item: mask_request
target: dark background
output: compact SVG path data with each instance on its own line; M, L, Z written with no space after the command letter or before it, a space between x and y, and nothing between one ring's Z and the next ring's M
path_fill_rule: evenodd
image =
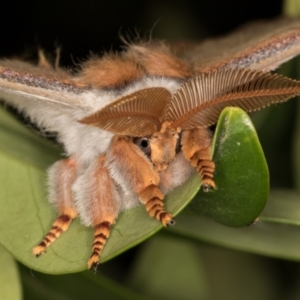
M26 1L19 0L7 2L2 6L0 38L1 38L0 56L27 55L34 53L40 47L53 54L56 46L62 46L62 65L69 66L87 57L90 52L99 53L109 50L118 50L121 44L119 36L124 35L147 37L151 36L166 40L194 40L198 41L207 36L216 36L225 33L250 20L261 18L269 18L280 14L282 1L278 0L265 1L259 0L236 0L226 1L222 0L182 1L111 1L79 0L70 1L44 0Z

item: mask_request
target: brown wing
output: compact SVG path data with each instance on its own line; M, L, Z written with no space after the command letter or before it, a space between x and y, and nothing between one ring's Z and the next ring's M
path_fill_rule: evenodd
M24 62L11 60L0 60L0 96L5 99L8 103L13 101L11 96L16 96L30 102L33 102L37 100L44 102L45 106L48 104L52 105L54 104L58 107L78 108L86 106L84 105L80 94L86 90L79 87L74 84L71 79L71 76L65 72L61 72L44 68L37 67Z
M275 74L253 70L243 69L222 69L214 72L205 73L191 79L182 86L173 97L166 109L164 113L164 120L168 120L172 121L172 128L180 127L184 129L189 129L197 127L205 127L213 124L217 122L220 113L226 106L236 106L248 111L253 111L269 105L273 103L282 102L300 93L300 82Z
M185 53L184 58L191 62L197 72L207 72L223 68L248 68L266 71L273 70L286 61L300 53L300 20L289 19L284 17L270 21L263 21L251 23L224 37L205 41L191 50Z
M167 89L155 87L156 88L149 88L141 90L125 96L115 101L111 104L88 116L79 121L82 123L97 126L105 130L121 135L127 135L140 137L149 135L159 130L161 125L161 117L165 107L171 99L171 94Z

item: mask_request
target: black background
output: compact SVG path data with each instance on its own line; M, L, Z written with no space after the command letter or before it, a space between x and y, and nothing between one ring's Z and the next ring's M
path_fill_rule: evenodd
M55 0L51 1L36 0L26 1L19 0L3 3L1 10L0 51L0 56L24 55L32 55L39 48L43 48L48 53L54 53L54 49L58 46L62 46L62 65L69 66L87 57L90 52L99 53L110 50L118 50L121 44L120 35L136 37L138 32L140 37L152 37L167 40L193 40L198 41L207 36L214 36L223 34L250 20L261 18L269 18L280 14L281 8L281 0L264 1L260 0L233 0L229 1L221 0L183 1L101 1L89 0L59 1Z

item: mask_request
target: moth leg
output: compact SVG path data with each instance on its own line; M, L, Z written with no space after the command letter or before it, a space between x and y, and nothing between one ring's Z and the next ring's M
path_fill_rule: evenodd
M152 217L153 217L162 223L165 227L167 226L171 226L175 224L175 221L172 215L166 211L165 212L163 198L164 200L164 195L157 186L157 185L152 184L154 185L149 185L147 186L142 190L138 193L140 200L145 206L146 210L151 218Z
M110 234L111 227L118 215L119 209L119 194L116 189L114 181L111 178L106 166L105 155L102 155L96 159L83 174L81 174L74 184L73 189L76 201L76 204L80 213L80 217L84 225L94 227L94 237L92 249L92 253L87 263L88 267L96 269L99 262L99 257Z
M182 135L181 143L182 147L182 151L185 157L198 172L202 180L203 190L206 192L210 190L210 188L217 188L213 179L215 168L215 164L211 158L211 149L212 135L208 128L197 128L189 130L185 130Z
M150 216L153 217L159 221L165 226L173 225L175 222L172 214L165 211L163 199L164 199L164 195L158 187L160 181L160 177L157 171L155 171L153 166L142 151L128 138L117 136L112 141L111 150L109 154L109 164L116 166L119 175L115 177L124 177L123 181L123 185L132 190L138 195L140 202L144 204L147 211Z
M71 188L76 178L76 162L74 158L70 158L59 161L52 166L49 171L50 193L50 200L56 207L58 211L59 215L54 222L51 228L44 238L40 244L33 248L32 252L35 256L39 256L46 251L46 248L50 245L60 236L62 232L66 231L74 218L76 218L78 214L76 209L74 205L72 192Z
M92 249L92 253L89 259L87 264L89 269L92 268L96 270L99 263L99 261L100 255L109 237L112 224L114 223L115 219L114 217L110 216L110 218L108 217L105 219L108 221L103 221L97 224L94 228L94 237Z

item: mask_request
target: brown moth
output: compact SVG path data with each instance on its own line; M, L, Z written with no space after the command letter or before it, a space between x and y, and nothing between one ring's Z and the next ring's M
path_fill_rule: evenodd
M164 209L164 195L183 183L196 171L201 178L204 192L217 187L214 178L215 165L211 158L210 150L212 135L208 127L217 122L220 113L225 106L237 106L247 111L253 111L274 103L283 102L300 93L300 82L267 72L300 53L300 22L296 20L280 19L274 21L251 24L226 37L207 41L182 54L163 43L149 42L130 45L121 53L91 58L81 66L81 70L76 75L50 65L41 52L38 66L15 60L0 60L0 97L27 115L39 126L49 131L57 132L59 141L63 144L69 157L54 164L49 170L49 200L57 208L58 216L40 244L33 248L34 255L39 256L67 229L74 218L79 217L83 225L94 227L94 241L88 267L96 268L99 261L99 256L109 236L111 227L121 211L129 209L139 204L144 204L148 214L166 226L174 224L174 217Z

